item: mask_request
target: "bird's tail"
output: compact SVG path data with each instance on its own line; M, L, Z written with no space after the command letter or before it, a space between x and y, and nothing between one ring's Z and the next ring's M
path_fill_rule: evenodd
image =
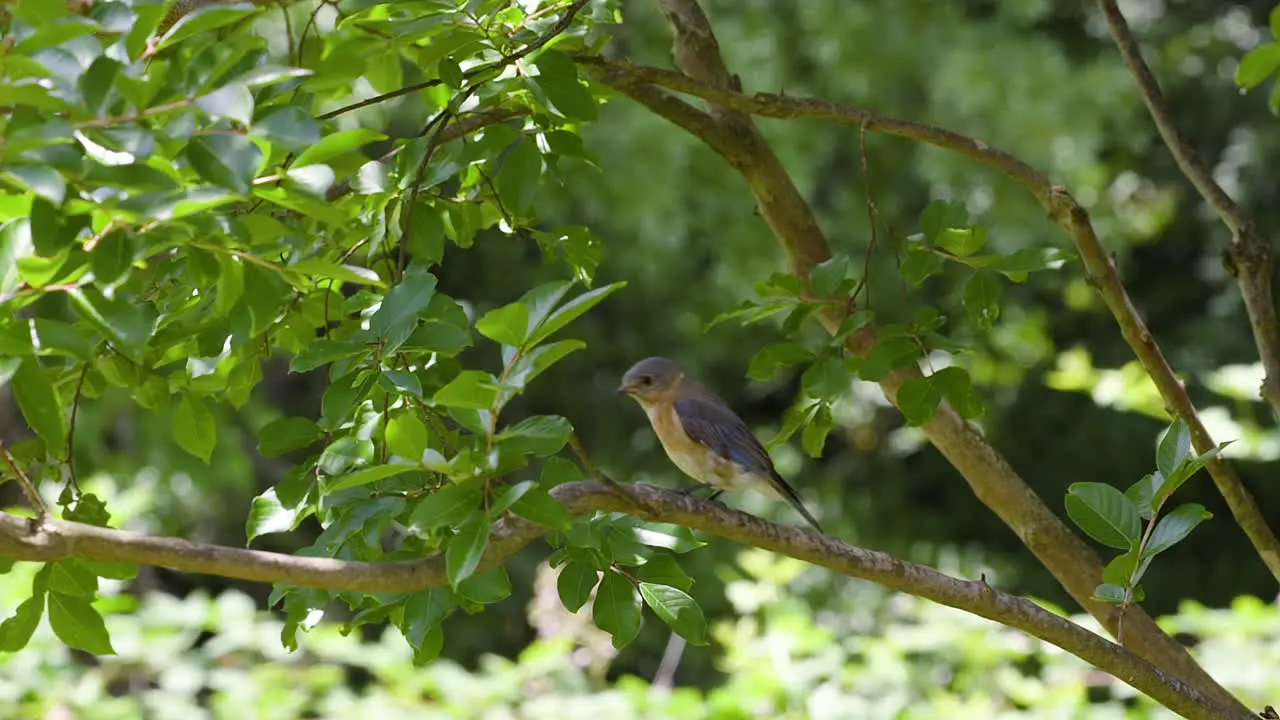
M811 525L821 534L825 534L825 532L816 520L805 507L795 490L774 470L771 474L771 480L781 496L789 502L807 521Z

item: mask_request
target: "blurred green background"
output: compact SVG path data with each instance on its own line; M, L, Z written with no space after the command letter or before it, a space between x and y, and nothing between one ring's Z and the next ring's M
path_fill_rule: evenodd
M972 617L716 541L683 560L716 631L712 646L683 650L670 693L651 689L670 638L666 627L650 620L639 640L617 655L588 623L560 612L537 544L509 564L515 595L477 616L454 615L446 624L445 658L424 671L411 668L406 645L376 627L344 639L327 619L293 656L279 648L279 624L260 611L270 588L147 568L116 597L108 623L119 657L94 660L64 650L43 627L27 651L0 659L0 716L17 718L368 717L392 711L433 718L649 717L996 718L1157 717L1150 704L1051 647ZM1260 372L1239 293L1219 261L1229 236L1176 170L1091 4L1059 0L705 1L727 61L747 89L817 97L953 128L1014 152L1068 186L1087 207L1131 294L1218 439L1237 441L1227 452L1268 516L1280 520L1277 420L1255 398ZM709 384L767 438L776 432L798 388L798 373L767 384L744 380L751 355L779 336L774 325L705 325L748 297L784 260L739 176L695 139L621 98L585 134L601 165L562 164L563 186L545 185L539 203L548 226L589 225L605 242L597 283L626 279L629 286L573 326L589 346L556 366L509 411L563 414L573 422L597 463L615 477L672 485L680 482L637 408L611 392L629 363L654 353L671 356ZM1108 314L1071 264L1006 288L1006 307L994 332L969 337L969 363L988 409L980 423L987 436L1055 511L1072 481L1127 485L1151 469L1161 406ZM775 450L778 463L833 535L852 541L1074 609L1055 582L873 385L841 405L822 460L805 457L796 443ZM857 129L813 122L759 121L838 250L860 259L870 248L866 197L873 196L881 221L871 259L871 307L883 318L909 318L922 303L958 314L959 274L910 289L893 273L898 248L931 198L961 199L1003 253L1025 246L1068 245L1068 237L1014 184L961 158L900 140L868 135L865 173ZM275 416L318 414L322 375L293 375L278 361L245 412L221 414L216 458L208 467L175 447L167 418L109 397L80 409L76 439L79 471L130 529L240 546L250 499L280 480L289 465L256 456L255 431ZM1274 234L1280 188L1264 169L1280 156L1280 134L1262 92L1242 97L1231 80L1238 58L1262 39L1273 2L1164 1L1122 4L1185 132L1213 165L1216 178ZM1275 584L1202 474L1183 493L1217 515L1162 558L1146 578L1147 608L1190 637L1212 673L1255 705L1280 702L1280 623ZM468 250L449 248L440 289L484 312L564 272L542 262L536 244L492 233ZM669 66L669 34L652 2L627 2L609 53L647 64ZM800 522L781 502L731 495L729 503L787 523ZM0 579L0 607L12 609L31 585L21 566ZM310 520L296 536L269 536L254 545L286 552L306 545L318 530ZM386 128L417 127L420 119L408 103L384 110ZM0 438L22 437L22 418L6 396ZM16 487L0 487L6 505L18 503Z

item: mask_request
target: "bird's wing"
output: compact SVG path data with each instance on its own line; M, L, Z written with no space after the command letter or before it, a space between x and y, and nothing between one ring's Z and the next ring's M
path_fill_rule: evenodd
M819 531L823 532L820 526L803 505L797 493L777 472L768 453L742 420L729 408L715 399L702 397L693 397L680 400L674 403L676 415L689 438L708 448L721 457L730 460L754 473L767 478L785 499Z

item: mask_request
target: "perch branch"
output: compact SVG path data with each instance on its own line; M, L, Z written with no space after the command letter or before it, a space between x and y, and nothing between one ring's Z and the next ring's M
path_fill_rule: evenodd
M801 529L782 526L727 507L644 484L629 485L639 504L624 499L602 483L586 481L559 485L550 492L572 513L630 512L645 520L678 524L711 535L775 552L963 610L1022 631L1061 648L1102 669L1186 717L1218 720L1253 717L1244 708L1225 708L1210 697L1122 647L1024 599L995 590L986 583L961 580L928 568ZM395 593L448 585L444 561L439 557L410 561L376 563L298 556L194 542L178 538L153 536L53 519L34 529L26 519L0 512L0 555L20 560L48 562L76 558L160 566L179 571L332 590ZM479 569L498 566L550 529L508 514L498 522Z

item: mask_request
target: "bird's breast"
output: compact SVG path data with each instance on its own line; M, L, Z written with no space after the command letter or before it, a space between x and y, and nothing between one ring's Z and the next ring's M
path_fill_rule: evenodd
M646 411L653 427L668 456L679 469L696 481L728 489L749 489L769 495L775 493L769 480L720 455L689 437L685 431L673 406L668 404L648 407Z

